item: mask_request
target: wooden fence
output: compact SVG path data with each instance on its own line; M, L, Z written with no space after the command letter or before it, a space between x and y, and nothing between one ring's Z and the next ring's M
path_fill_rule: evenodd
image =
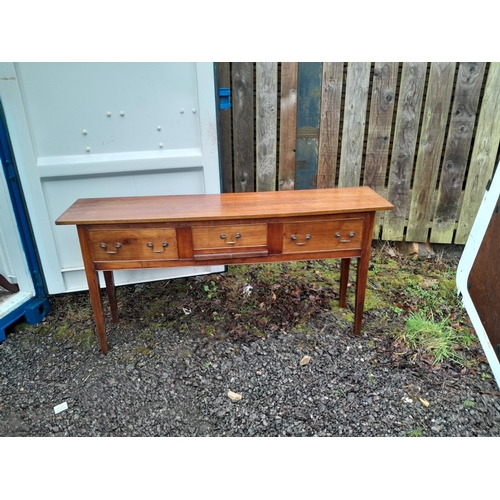
M368 185L396 205L393 212L377 215L374 237L385 240L465 244L487 186L499 157L500 133L500 63L453 63L449 62L383 63L362 63L225 62L218 64L218 86L231 88L231 108L220 111L219 134L224 192L319 188Z

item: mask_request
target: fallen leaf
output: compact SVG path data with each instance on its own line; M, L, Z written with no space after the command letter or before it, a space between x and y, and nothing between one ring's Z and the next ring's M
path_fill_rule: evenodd
M391 257L395 257L397 255L395 250L391 247L388 247L386 250L386 251Z
M228 397L233 401L238 401L242 399L242 395L237 393L231 392L233 391L228 391Z
M419 398L420 401L424 407L428 407L430 403L426 400L422 398Z
M312 358L311 357L311 356L306 355L301 359L300 364L300 366L303 366L308 364Z

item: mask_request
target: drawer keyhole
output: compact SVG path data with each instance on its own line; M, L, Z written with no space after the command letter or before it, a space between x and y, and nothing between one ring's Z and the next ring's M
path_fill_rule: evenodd
M349 234L349 239L339 239L340 243L345 243L350 242L353 237L354 237L356 233L352 231ZM342 236L340 232L337 232L335 235L336 238L341 238Z
M241 234L240 233L236 233L235 236L235 241L227 241L227 238L225 234L221 234L220 237L221 239L225 240L225 243L229 245L233 245L236 244L238 239L241 238Z
M152 242L148 242L147 245L148 248L151 248L153 253L163 253L168 246L169 246L168 242L163 242L162 245L162 249L160 250L154 250L154 245Z
M311 235L309 234L308 233L305 237L306 242L300 242L299 243L298 238L296 235L292 235L291 238L292 242L293 240L297 246L302 246L306 245L309 240L311 239Z
M110 254L117 254L119 249L122 247L121 243L116 243L115 248L118 250L114 251L111 251L107 250L107 246L105 243L101 243L100 246L103 250L104 248L105 253Z

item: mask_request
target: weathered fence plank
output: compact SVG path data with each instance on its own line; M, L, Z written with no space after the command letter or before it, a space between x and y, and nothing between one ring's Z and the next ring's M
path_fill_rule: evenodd
M437 177L439 169L448 115L450 107L455 70L455 63L445 62L432 62L426 98L417 158L406 239L415 242L423 242L427 241L433 215Z
M258 62L256 69L256 135L257 139L256 148L256 187L257 191L272 191L276 190L276 158L277 120L277 91L278 75L276 62Z
M460 64L459 68L446 148L442 168L439 191L430 239L431 243L452 243L455 226L459 213L459 203L462 193L462 189L477 112L481 87L485 69L485 63L468 62Z
M344 65L340 62L323 62L323 69L321 107L318 163L317 188L328 188L335 187L336 168L337 162L339 132L343 81L343 71Z
M233 157L234 167L234 188L235 192L255 191L254 180L254 123L251 118L254 114L253 89L253 63L243 62L232 62L232 68L233 90L232 98L233 104L233 141L234 153Z
M418 132L419 119L423 96L427 63L417 62L412 63L404 63L402 73L391 159L388 192L388 200L394 204L394 210L387 214L384 220L383 239L388 240L399 241L403 239L405 225L408 214L411 194L410 189L413 164Z
M364 135L371 63L355 62L348 65L343 125L342 134L342 146L339 171L339 176L338 187L344 187L359 186L362 162Z
M231 115L231 109L219 109L220 160L222 175L222 188L223 192L233 192L233 173L232 150ZM217 67L218 73L218 88L230 88L230 62L220 62Z
M476 215L484 195L486 186L493 172L500 140L500 63L494 61L490 66L480 111L475 139L467 179L462 207L454 243L465 244Z
M281 89L280 112L280 135L279 158L279 179L278 186L280 190L285 190L294 189L295 179L295 165L296 157L295 153L296 143L297 107L297 94L298 62L283 62L281 66Z
M391 132L398 72L398 63L390 62L375 63L373 76L368 133L363 181L365 185L369 186L383 196L387 196L386 180ZM373 238L379 237L380 226L383 222L383 212L378 212L375 217L374 232Z
M322 63L308 62L306 63L299 63L298 72L298 93L297 120L296 159L295 184L295 189L307 189L316 188L317 182L318 157L320 114L320 104L322 69Z

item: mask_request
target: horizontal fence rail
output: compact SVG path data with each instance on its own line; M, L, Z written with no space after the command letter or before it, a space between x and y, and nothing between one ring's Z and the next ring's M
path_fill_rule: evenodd
M231 108L220 110L219 130L223 192L233 192L358 186L368 185L395 205L394 211L377 214L374 236L383 240L465 244L489 181L499 158L500 134L500 63L406 62L348 62L280 62L226 62L217 64L219 87L231 88Z

